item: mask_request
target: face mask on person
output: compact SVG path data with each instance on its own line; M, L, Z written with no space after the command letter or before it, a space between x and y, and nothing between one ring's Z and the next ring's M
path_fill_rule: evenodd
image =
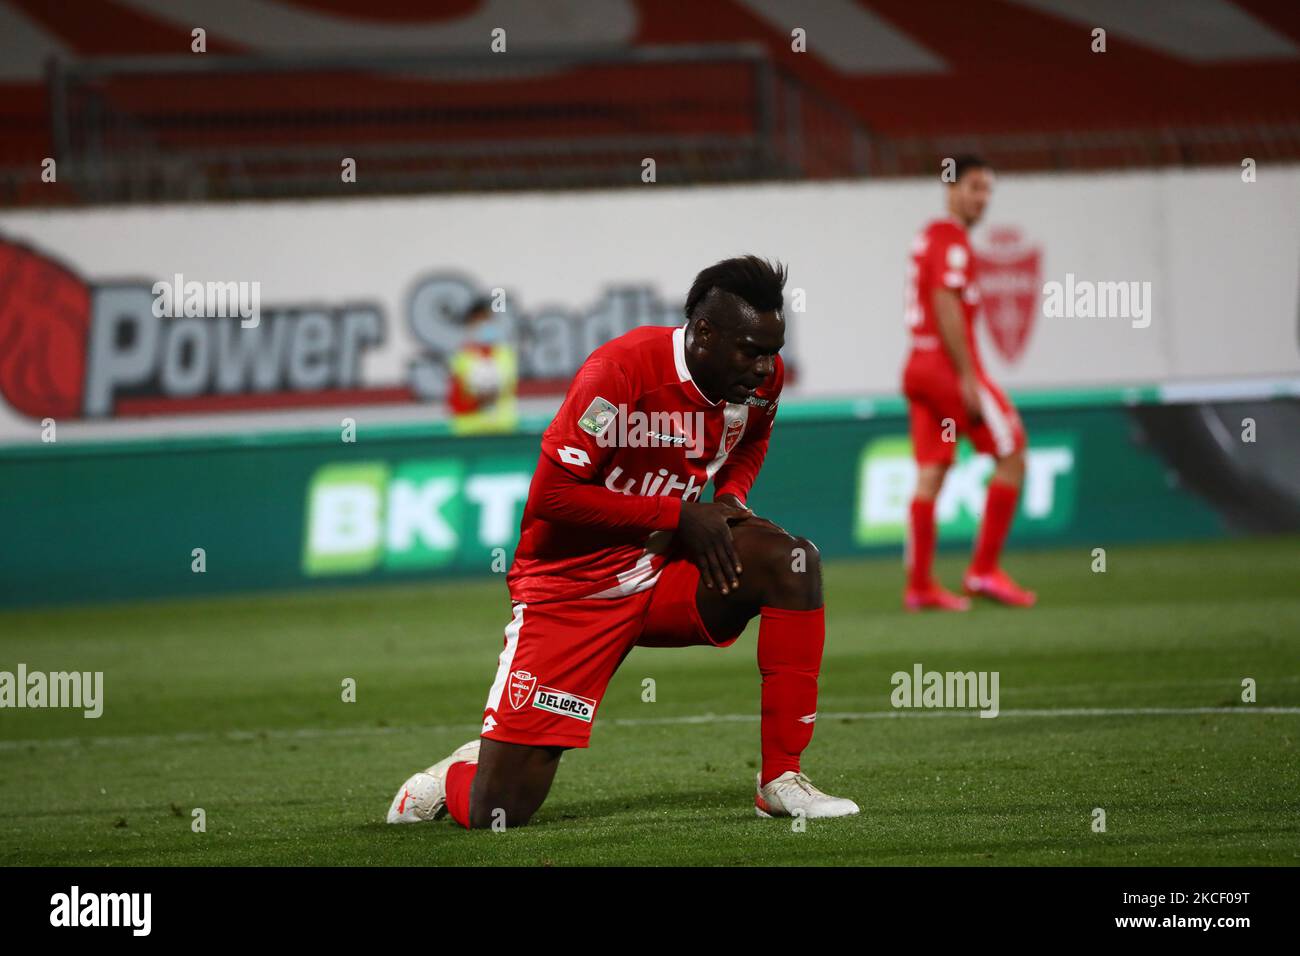
M505 339L505 332L504 323L494 317L478 323L468 331L467 342L485 346L494 346L502 343Z

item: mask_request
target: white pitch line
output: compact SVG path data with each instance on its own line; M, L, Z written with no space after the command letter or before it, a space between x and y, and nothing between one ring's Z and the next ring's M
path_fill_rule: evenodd
M73 748L79 746L123 746L184 743L319 739L437 733L478 729L479 723L393 727L304 728L292 730L234 731L205 733L187 732L165 735L93 736L0 741L0 752L33 748ZM1247 707L1005 709L997 717L1034 718L1144 716L1260 715L1300 716L1300 707ZM979 718L979 711L970 709L900 709L887 711L853 712L825 712L818 715L820 721L853 721L926 718ZM596 726L626 727L760 722L758 714L703 714L656 718L611 718L598 721Z
M1178 716L1250 714L1300 715L1300 707L1251 707L1138 708L1068 708L1046 709L1004 709L999 712L998 717L1099 717L1122 716ZM979 711L974 709L926 709L904 708L899 710L860 712L823 712L818 714L818 721L930 718L979 718ZM681 717L609 719L601 723L625 726L745 722L759 722L759 715L717 715L708 714Z

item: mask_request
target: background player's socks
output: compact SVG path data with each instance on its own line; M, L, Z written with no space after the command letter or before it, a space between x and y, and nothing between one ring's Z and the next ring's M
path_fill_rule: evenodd
M978 539L970 569L970 575L987 575L997 569L1001 551L1013 519L1019 494L1019 486L993 481L988 485L986 502Z
M448 767L445 786L446 796L446 804L449 815L458 823L466 829L470 828L469 816L470 790L478 766L476 762L459 762Z
M935 531L934 500L925 500L913 498L910 510L910 532L908 540L908 589L916 591L926 591L930 585L936 537Z
M800 756L812 738L817 706L817 684L824 646L825 630L824 607L808 610L796 610L762 607L757 652L758 664L762 678L761 701L761 761L760 786L788 771L800 771Z

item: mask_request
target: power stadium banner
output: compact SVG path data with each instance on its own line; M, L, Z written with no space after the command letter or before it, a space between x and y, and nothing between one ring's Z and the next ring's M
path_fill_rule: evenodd
M537 433L459 439L420 428L359 429L356 443L342 443L336 431L239 441L205 438L87 447L10 449L0 452L4 492L0 511L6 546L0 550L0 604L9 606L459 577L501 575L511 560L538 446ZM1024 409L1031 440L1025 486L1011 546L1111 546L1125 542L1204 537L1223 533L1217 512L1174 482L1159 456L1136 440L1129 412L1117 406ZM751 502L756 511L813 540L826 557L902 552L906 505L914 476L904 417L801 416L798 407L783 408ZM941 542L965 548L975 527L992 462L962 454L938 507ZM203 548L205 571L192 571L192 555Z
M683 301L697 272L720 259L751 251L788 264L787 393L791 399L896 395L908 340L903 301L909 245L917 231L943 213L943 191L937 180L893 180L596 192L0 212L0 446L41 443L47 419L55 423L60 444L182 435L234 435L337 426L343 416L370 425L430 420L446 413L450 358L464 343L463 309L482 295L500 303L507 338L517 350L521 414L553 412L582 360L597 346L639 325L681 323ZM1000 176L987 220L970 234L984 306L979 324L983 358L994 380L1016 391L1300 375L1296 319L1300 303L1300 165L1272 167L1249 185L1233 167L1117 174Z
M265 427L292 410L368 411L371 421L405 411L436 418L448 397L455 356L463 343L462 311L487 290L483 281L465 273L433 269L414 274L404 306L394 314L372 293L330 300L304 290L263 303L261 280L202 281L179 272L159 279L88 278L45 249L0 237L0 424L32 439L46 420L57 422L72 440L169 432L223 433ZM535 313L522 307L522 297L503 297L502 319L522 355L525 394L560 396L587 354L608 340L645 324L680 324L681 304L662 302L651 284L629 282L599 291L594 302Z

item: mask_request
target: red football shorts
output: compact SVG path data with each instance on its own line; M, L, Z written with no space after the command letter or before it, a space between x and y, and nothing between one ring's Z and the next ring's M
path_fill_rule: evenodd
M959 381L950 364L938 351L916 351L912 353L905 370L903 385L909 404L911 436L915 458L919 464L951 464L955 456L957 436L966 436L978 452L1001 458L1026 449L1026 435L1018 413L1000 388L980 372L979 379L982 418L978 425L971 426L960 392Z
M655 587L623 597L513 604L513 619L507 627L495 681L489 692L481 735L485 739L539 746L587 748L593 720L611 677L634 646L677 647L696 645L730 646L740 634L715 636L708 633L696 605L699 570L685 558L674 558L663 567Z

